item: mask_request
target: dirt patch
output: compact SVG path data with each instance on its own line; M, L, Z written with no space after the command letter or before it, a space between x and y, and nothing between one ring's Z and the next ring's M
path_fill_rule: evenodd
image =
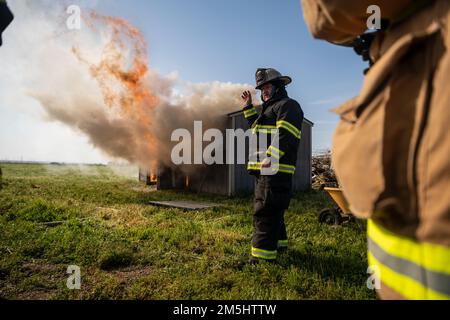
M158 189L154 186L147 186L143 187L135 187L131 188L133 191L143 193L150 193L158 191L156 190Z
M26 263L24 263L20 269L23 272L32 274L33 273L43 273L47 274L48 273L52 273L56 274L58 273L65 274L67 266L57 265L56 264L40 263L36 261L32 262Z
M122 282L126 282L138 280L139 278L143 278L151 274L154 270L151 266L144 267L140 266L142 267L132 266L134 267L130 267L110 272L110 274L114 276Z
M0 298L8 299L27 300L50 300L56 292L58 286L65 283L67 278L66 270L67 266L61 265L50 264L43 262L36 261L24 263L18 270L24 281L17 284L15 280L9 278L14 276L13 272L8 273L4 281L0 281Z
M54 293L52 290L32 290L30 291L22 292L18 294L15 298L19 300L50 300L52 297Z

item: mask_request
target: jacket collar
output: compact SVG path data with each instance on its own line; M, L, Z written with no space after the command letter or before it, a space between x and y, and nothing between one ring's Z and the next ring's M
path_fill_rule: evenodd
M284 89L286 88L279 88L275 94L269 100L265 102L263 102L262 107L264 111L269 105L270 105L274 103L283 99L288 98L288 95L286 90Z

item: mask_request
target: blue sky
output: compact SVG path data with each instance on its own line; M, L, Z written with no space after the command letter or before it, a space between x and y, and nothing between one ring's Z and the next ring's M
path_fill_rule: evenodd
M176 71L183 80L191 82L205 82L216 81L254 84L254 71L259 67L273 67L293 78L293 82L288 88L289 95L300 102L307 118L315 122L313 137L313 149L321 149L330 147L332 133L338 120L336 116L328 111L358 93L363 79L362 71L366 66L351 49L334 46L325 42L312 39L304 22L299 0L225 0L96 0L96 9L99 13L125 18L140 29L149 43L150 67L164 74ZM63 160L72 156L70 148L65 150L66 155L60 159L54 156L50 159L43 159L46 153L27 154L26 147L9 155L5 147L8 142L6 137L0 138L0 159L22 157L32 160ZM94 157L74 158L80 161L87 162L101 160L98 154ZM87 141L80 137L77 145L86 145L86 150L92 150ZM17 113L17 120L24 115ZM53 128L52 136L59 129ZM7 46L7 34L4 39ZM85 0L82 4L91 3Z
M322 41L312 39L304 22L299 0L247 0L243 1L233 0L222 1L214 0L134 0L130 1L99 1L100 12L123 17L131 21L143 31L150 44L150 59L152 67L163 73L167 73L176 70L184 80L195 82L219 81L245 83L254 83L254 71L259 67L274 67L291 76L295 80L288 89L292 97L299 99L309 118L316 121L332 121L337 119L326 110L358 93L363 77L362 71L366 66L351 49L334 46Z

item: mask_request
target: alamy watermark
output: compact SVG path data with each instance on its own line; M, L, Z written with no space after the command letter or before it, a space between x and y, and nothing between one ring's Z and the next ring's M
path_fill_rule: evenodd
M245 164L248 157L248 163L253 163L258 166L261 165L260 170L262 175L273 175L277 173L279 169L279 159L268 154L269 147L273 150L279 150L279 137L277 128L260 128L256 127L248 130L238 129L225 129L225 135L221 130L214 128L207 129L204 133L202 121L194 121L193 136L188 129L180 128L173 131L171 137L171 142L179 142L172 148L171 155L172 164L178 165L205 164L209 165L216 164ZM209 144L204 146L205 142Z
M71 5L67 7L66 12L69 16L66 21L66 25L69 30L80 30L81 28L81 10L79 6L75 5Z
M380 268L376 265L372 265L367 268L367 272L370 276L368 278L366 282L367 288L371 290L377 290L381 289L381 272Z
M367 20L366 25L367 23L367 28L371 30L380 30L381 28L381 8L377 5L370 5L367 9L366 14L371 14Z
M80 290L81 288L81 270L79 266L74 265L70 265L67 269L67 273L71 275L67 278L66 284L67 288L71 290Z

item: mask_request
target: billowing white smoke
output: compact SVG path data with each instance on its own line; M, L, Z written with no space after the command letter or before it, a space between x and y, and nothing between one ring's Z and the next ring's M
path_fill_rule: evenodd
M178 128L191 128L195 120L202 120L205 127L223 127L226 114L241 107L240 95L243 90L252 90L251 85L215 82L209 83L191 84L181 81L176 74L160 75L149 68L147 60L146 43L139 31L124 20L102 16L94 13L85 18L86 27L73 31L67 30L65 7L52 1L17 1L10 3L16 15L14 30L14 40L8 44L10 52L15 54L8 59L16 61L12 65L0 62L0 68L13 75L21 74L21 82L25 93L35 98L43 108L48 119L61 122L87 136L92 144L110 156L140 165L151 166L158 162L168 163L170 155L170 138L172 131ZM174 86L183 88L181 93L175 93Z

